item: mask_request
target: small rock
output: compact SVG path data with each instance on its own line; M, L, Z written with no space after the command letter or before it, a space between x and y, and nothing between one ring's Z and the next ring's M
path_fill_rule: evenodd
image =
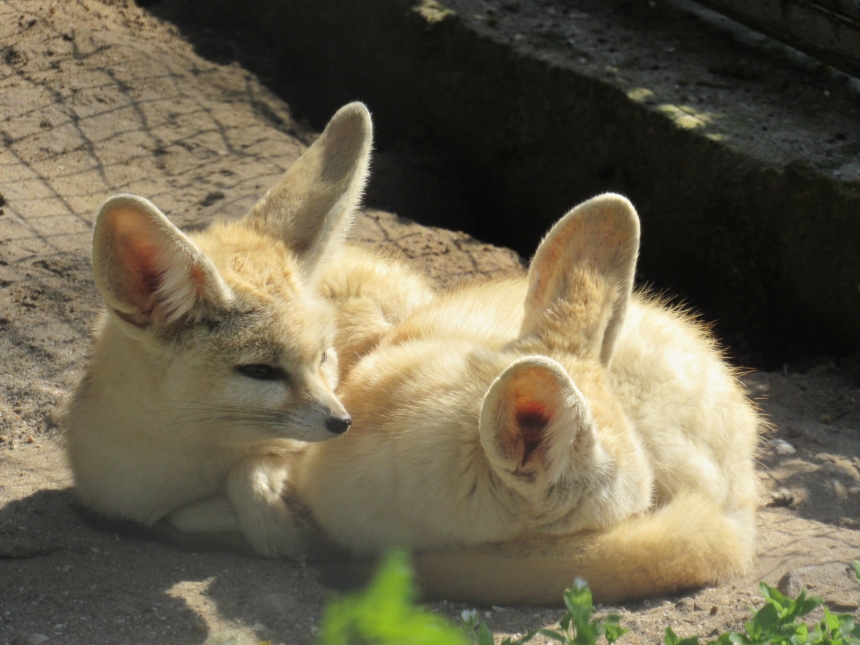
M35 444L36 442L35 438L31 435L28 435L25 440L26 443L31 444Z
M834 479L832 482L833 487L836 498L840 501L845 501L847 498L848 492L845 486L838 480Z
M773 448L776 453L782 455L788 455L795 454L796 450L793 445L786 441L782 439L773 439L769 441L769 445Z
M709 610L710 615L715 615L717 614L719 610L718 606L715 605L711 607L710 612Z
M647 600L647 599L643 601L643 606L648 607L652 606L650 600Z
M795 598L806 588L815 590L816 595L824 596L831 606L839 606L841 610L853 610L860 606L860 593L857 588L857 581L852 567L844 562L828 562L830 563L809 565L792 570L783 575L777 585L778 590L788 597Z
M787 507L794 503L794 497L790 490L786 488L781 488L771 492L771 496L767 506L778 507Z
M19 636L12 640L12 645L40 645L51 639L44 634L36 633L31 634Z
M688 598L680 598L675 604L676 608L682 611L688 611L692 608L694 604L692 600Z
M801 576L798 571L794 570L788 572L782 576L777 585L778 590L787 597L792 598L796 598L807 586L801 581Z
M9 440L8 436L4 435L0 435L0 443L4 443L8 441Z
M855 495L860 494L860 486L853 486L847 489L848 494Z

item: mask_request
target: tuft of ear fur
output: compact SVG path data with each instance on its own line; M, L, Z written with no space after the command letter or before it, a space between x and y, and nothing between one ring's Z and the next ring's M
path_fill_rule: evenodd
M483 400L480 421L480 435L482 444L492 464L516 476L531 479L536 472L545 472L550 481L556 481L563 473L569 461L571 443L576 441L580 450L590 444L593 437L593 421L585 399L562 366L550 358L532 355L515 361L493 382Z
M353 220L355 210L359 205L368 174L372 137L372 124L368 110L362 103L355 102L342 107L332 118L321 135L286 173L280 181L247 214L244 221L254 229L282 240L299 258L306 272L313 272L321 260L334 254L344 238Z
M230 293L213 264L191 240L166 218L159 209L146 199L128 194L120 194L107 200L98 213L94 230L92 256L94 281L107 306L122 319L142 329L152 324L168 324L181 320L195 322L203 318L210 309L224 305L230 299Z
M546 322L548 314L559 301L567 302L570 312L556 312L567 316L567 333L578 336L584 350L599 356L605 366L611 359L615 338L621 326L632 290L640 238L639 219L631 203L622 196L608 193L591 199L577 206L556 223L538 247L529 269L529 287L521 336L527 335Z

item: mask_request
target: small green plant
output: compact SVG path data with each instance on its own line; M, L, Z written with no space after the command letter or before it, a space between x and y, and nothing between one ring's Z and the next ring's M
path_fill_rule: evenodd
M731 632L722 634L716 640L708 641L708 645L860 645L860 625L855 625L851 614L833 614L825 606L823 620L811 626L798 620L811 612L825 601L817 596L807 597L804 589L796 599L790 599L762 581L759 585L762 594L766 601L765 605L754 613L752 619L744 624L745 633ZM664 645L700 645L698 636L680 639L670 627L666 627ZM854 562L855 573L860 583L860 562Z
M463 611L459 630L440 617L416 607L413 576L406 554L398 551L389 555L366 591L332 602L325 610L319 639L320 645L493 645L496 638L484 622L479 622L477 610ZM823 619L811 626L800 620L822 604L823 599L813 596L807 597L804 589L796 599L789 599L777 590L762 582L759 587L766 602L744 625L744 633L728 632L709 642L705 645L860 645L860 625L856 625L851 614L833 614L825 606ZM563 645L596 645L601 638L611 645L629 630L622 628L618 615L610 615L603 619L594 618L592 593L584 580L576 579L572 589L566 589L563 596L565 608L557 629L539 629L516 639L505 637L500 645L525 645L539 633ZM667 626L663 645L700 645L699 636L680 638ZM853 568L860 583L860 561L854 561Z
M468 645L464 633L438 616L416 607L413 574L406 554L401 551L394 551L387 557L367 589L359 594L352 594L331 603L325 608L318 641L322 645Z
M572 589L565 590L563 597L565 605L565 612L559 621L559 629L542 629L533 631L515 640L508 637L502 640L501 645L523 645L533 639L538 633L564 645L595 645L602 636L611 645L615 643L627 630L620 627L618 615L610 615L603 620L592 617L593 607L592 594L586 582L581 579L576 579ZM494 645L494 636L484 622L478 623L476 610L463 611L462 617L464 629L474 645Z
M629 630L620 627L620 617L613 614L602 620L592 617L593 607L592 593L584 579L577 578L574 583L573 588L565 590L563 597L566 610L559 622L559 630L541 629L539 633L565 645L596 645L599 638L603 637L611 645Z

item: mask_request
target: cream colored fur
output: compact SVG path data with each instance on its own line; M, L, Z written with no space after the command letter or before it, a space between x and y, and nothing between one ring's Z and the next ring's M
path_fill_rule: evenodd
M268 194L240 221L215 223L200 234L182 234L150 201L127 194L110 198L98 213L93 240L93 274L107 308L97 328L89 366L69 405L65 421L65 439L78 494L84 505L103 515L151 525L163 519L185 533L241 532L256 551L268 555L297 555L303 551L299 522L282 499L290 461L306 442L327 441L348 427L348 414L334 392L338 378L335 298L356 305L362 294L351 293L341 279L349 264L364 260L376 272L388 270L395 278L406 271L394 263L342 245L365 182L371 145L371 122L365 106L353 103L339 110L324 132ZM364 320L382 331L396 319L394 307L411 305L392 292L374 295L379 317ZM357 346L347 341L348 362L374 344L371 332ZM411 292L424 288L420 278L412 276Z
M639 241L639 220L631 204L620 196L604 195L580 205L556 224L539 247L526 280L510 280L464 289L428 300L366 352L341 382L339 393L353 418L353 429L338 439L309 447L293 474L295 489L327 535L358 556L370 556L399 544L425 554L416 560L425 588L431 595L490 603L557 603L576 575L587 577L599 601L638 597L714 582L746 569L754 553L754 517L758 495L753 463L760 420L706 332L686 316L631 292Z

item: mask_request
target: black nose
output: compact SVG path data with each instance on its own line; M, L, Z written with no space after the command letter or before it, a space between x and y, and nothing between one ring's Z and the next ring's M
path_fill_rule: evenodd
M348 416L338 417L334 416L330 417L326 420L325 425L330 432L337 434L341 434L347 431L351 424L351 417L347 415Z

